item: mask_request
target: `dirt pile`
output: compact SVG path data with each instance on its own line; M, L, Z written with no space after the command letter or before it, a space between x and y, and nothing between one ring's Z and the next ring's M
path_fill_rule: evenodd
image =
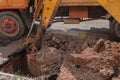
M86 34L88 35L83 38L74 36L67 35L62 33L63 34L57 34L53 32L47 32L42 44L42 48L39 52L32 55L28 54L27 55L27 61L28 61L27 65L25 64L26 67L28 67L30 72L35 76L40 76L43 78L50 77L50 76L55 74L59 74L57 80L99 80L120 80L119 78L120 60L120 43L118 42L114 42L110 41L106 35L98 34ZM24 68L23 63L20 63L21 62L17 63L11 63L5 66L6 67L11 70L11 74L13 70L12 70L16 65L20 64L18 63L23 64L17 67L18 68ZM26 56L24 60L25 61L21 60L23 62L25 62ZM7 68L4 68L6 69L2 71L5 71ZM15 58L15 62L17 58ZM9 67L7 66L12 65ZM14 70L16 71L18 69Z
M120 80L120 75L119 75L116 77L112 78L112 80Z
M67 56L63 62L63 64L60 70L61 71L57 80L97 80L95 79L100 80L115 80L118 78L113 78L117 76L118 76L119 72L120 64L119 60L120 62L120 43L114 42L106 41L102 39L98 40L94 46L90 48L90 47L87 48L79 54L72 54Z
M58 34L51 32L47 32L42 44L42 50L37 53L30 55L32 54L27 54L27 63L26 68L28 65L28 68L32 75L37 76L41 76L41 78L51 77L49 76L58 74L57 80L116 80L120 80L119 76L120 62L120 43L118 42L113 42L109 40L108 39L105 35L99 34L88 34L86 37L82 38L79 37L62 34ZM15 67L14 63L10 68L8 66L9 64L6 66L4 66L12 70L12 71L11 72L12 74L13 69ZM56 80L57 79L50 79L52 80ZM19 66L22 68L23 68L23 66Z
M84 39L79 39L81 38L67 35L59 34L55 34L50 32L48 33L47 33L44 39L42 45L42 47L41 52L40 50L37 54L36 52L36 56L32 56L35 58L31 60L32 59L28 59L28 64L29 70L30 70L32 74L41 76L45 75L49 76L47 75L52 75L56 74L60 72L60 66L61 66L63 62L64 56L70 53L74 53L79 52L79 54L82 50L81 49L81 45L84 41ZM29 54L28 55L29 57Z
M82 45L86 38L82 39L79 37L73 36L62 34L58 34L50 32L48 32L45 37L42 45L42 48L47 48L52 47L58 49L56 50L61 50L64 52L62 53L67 53L72 52L70 53L75 52L81 52L82 50L81 46L82 48L81 44Z
M63 58L63 57L61 53L61 51L60 53L57 49L50 47L52 48L47 48L42 50L38 53L36 55L35 59L30 60L28 61L29 63L28 62L29 67L29 71L30 70L32 74L41 76L46 75L48 76L51 75L57 74L60 69L60 67L63 61L62 62Z
M99 39L104 39L105 40L109 38L105 35L101 34L93 34L95 33L91 34L85 34L87 35L83 38L82 38L79 36L75 37L77 36L72 36L67 34L63 34L64 32L62 34L60 33L59 33L50 32L46 33L46 35L43 41L42 48L47 48L52 47L57 49L58 50L62 50L64 54L65 53L79 53L88 47L93 47Z

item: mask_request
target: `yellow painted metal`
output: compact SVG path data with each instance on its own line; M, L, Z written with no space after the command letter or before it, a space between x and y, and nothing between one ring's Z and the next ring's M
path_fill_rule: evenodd
M58 9L60 2L63 0L45 0L44 3L44 7L42 15L42 20L41 18L42 21L42 25L43 23L45 27L46 25L47 27L48 23L50 23L51 19L55 16L53 16L57 10L57 7Z
M62 0L61 5L62 6L100 6L97 0Z
M34 21L32 22L34 23L35 20L38 16L38 12L39 14L42 8L42 13L41 17L40 24L37 30L37 33L33 42L33 46L35 46L32 48L36 48L38 51L41 47L41 43L43 39L43 38L45 35L46 30L48 27L50 23L52 23L54 17L56 12L58 9L60 5L61 1L62 0L39 0L39 2L36 9L34 16ZM31 32L32 28L33 28L33 24L32 25L29 33ZM29 38L29 34L28 34L28 35ZM28 38L27 40L29 40Z
M57 10L58 9L61 2L61 0L45 0L43 4L44 4L43 10L41 18L40 24L37 31L36 38L40 38L44 28L45 30L51 22L52 24L52 19L53 19Z
M102 6L113 16L120 24L120 0L98 0L98 1L101 5Z

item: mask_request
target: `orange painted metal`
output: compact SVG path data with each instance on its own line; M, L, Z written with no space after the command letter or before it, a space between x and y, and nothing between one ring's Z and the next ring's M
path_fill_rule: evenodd
M4 9L2 10L7 9L26 9L26 8L28 5L28 0L0 0L0 9Z
M100 5L97 0L62 0L61 6L100 6Z
M70 18L87 18L88 16L88 7L70 7L69 14Z

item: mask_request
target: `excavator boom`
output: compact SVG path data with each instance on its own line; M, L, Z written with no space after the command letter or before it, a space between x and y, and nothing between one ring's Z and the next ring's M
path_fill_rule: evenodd
M56 12L59 7L60 4L62 0L48 0L42 1L44 0L39 0L39 2L36 9L34 16L33 24L34 24L34 21L38 18L41 11L42 10L41 18L39 27L38 27L36 36L35 37L33 40L34 43L32 43L34 49L37 49L37 51L40 49L43 37L44 37L46 30L50 25L51 24ZM28 39L27 38L26 42L29 42L27 44L25 43L24 42L25 45L31 44L29 43L31 41L31 39ZM33 26L32 24L31 29L28 35L28 38L31 31L33 27ZM27 41L28 40L30 40L30 41ZM52 5L49 5L50 4Z
M98 0L98 1L102 7L104 7L112 16L113 17L120 23L120 0Z

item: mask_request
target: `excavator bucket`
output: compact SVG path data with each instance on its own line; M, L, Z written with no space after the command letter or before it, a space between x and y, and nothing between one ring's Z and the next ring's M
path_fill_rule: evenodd
M120 0L98 0L98 1L101 5L102 6L113 16L120 24Z

